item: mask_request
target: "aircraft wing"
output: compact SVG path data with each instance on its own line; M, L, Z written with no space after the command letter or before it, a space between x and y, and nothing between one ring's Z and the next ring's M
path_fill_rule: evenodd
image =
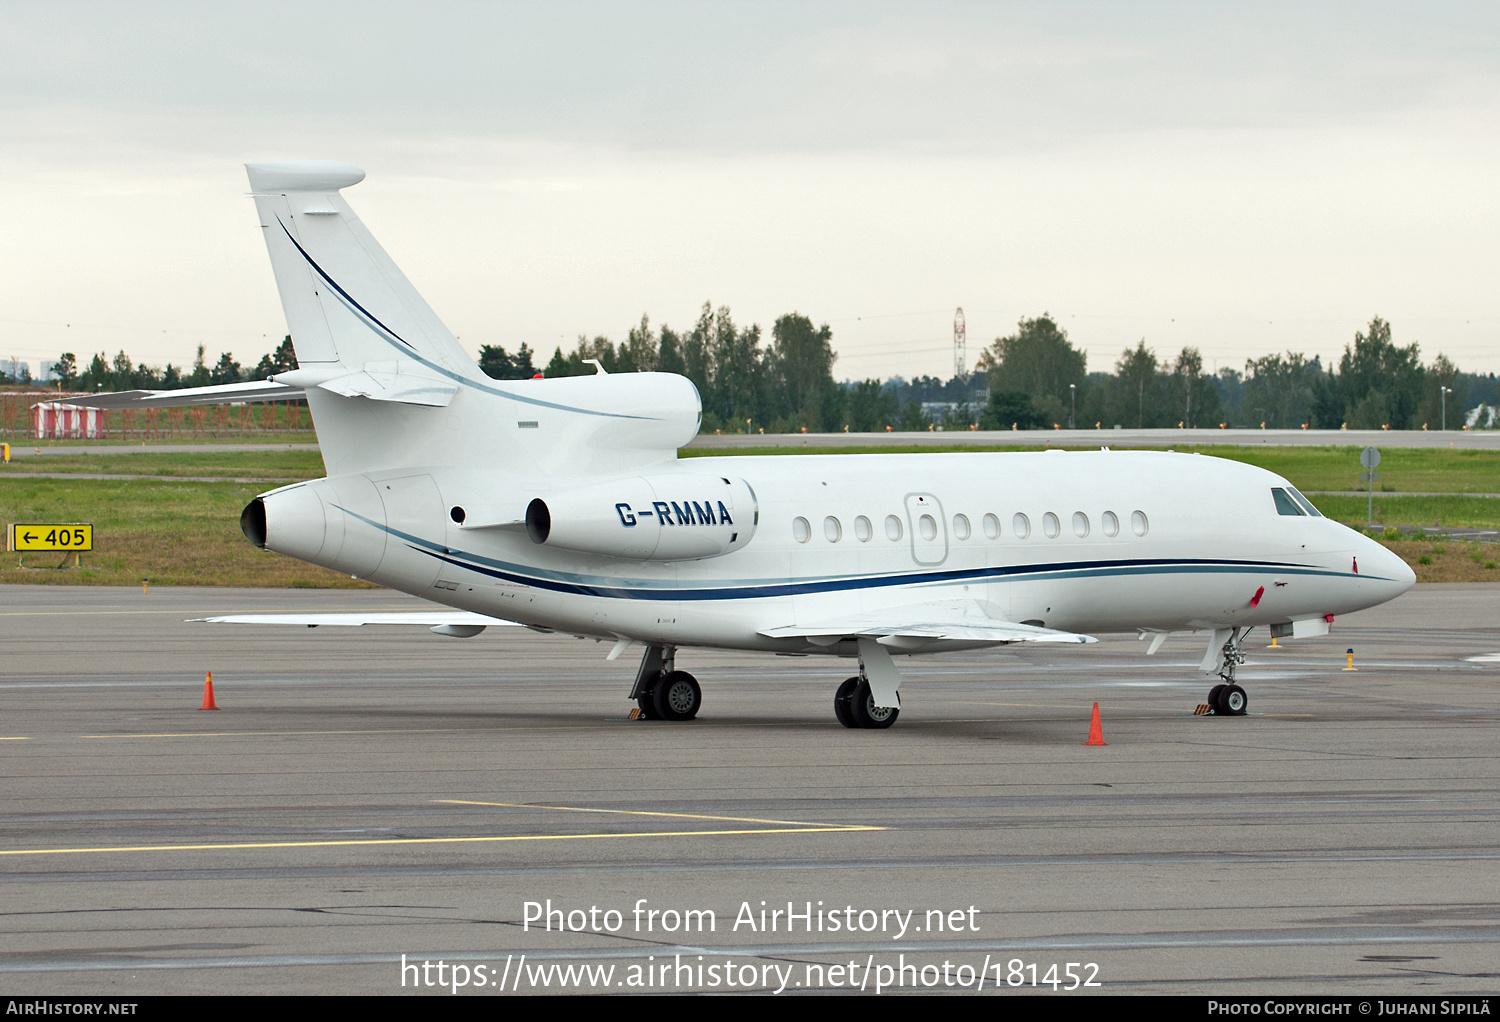
M304 397L304 388L270 381L249 382L172 390L139 390L83 395L68 394L59 396L61 402L73 406L104 409L114 409L193 406L292 400Z
M424 625L437 634L459 637L472 637L490 626L520 626L516 623L471 612L457 611L422 611L417 612L367 613L300 613L227 615L189 620L193 622L245 624L265 624L348 627L368 625Z
M908 652L939 644L1002 645L1020 642L1090 643L1098 641L1090 636L1037 626L1006 621L989 616L977 601L947 601L921 604L854 614L848 617L762 630L760 634L773 638L803 637L814 645L827 646L845 639L872 639L894 652Z

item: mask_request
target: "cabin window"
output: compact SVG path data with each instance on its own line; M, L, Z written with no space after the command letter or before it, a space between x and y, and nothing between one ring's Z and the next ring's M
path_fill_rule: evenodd
M991 540L997 539L1000 533L1000 525L998 517L991 513L984 516L982 522L984 531L987 538Z
M1060 525L1058 517L1053 512L1046 512L1043 517L1043 526L1044 532L1049 539L1053 539L1057 538L1060 532Z
M1286 490L1278 487L1271 490L1278 514L1284 516L1306 516L1306 512L1291 497Z
M1030 525L1028 517L1022 513L1016 513L1013 517L1013 533L1020 539L1028 539L1030 532Z
M1105 511L1101 517L1102 527L1105 535L1112 538L1117 536L1119 532L1119 520L1113 511Z
M962 540L966 540L970 538L971 532L971 527L968 518L962 514L954 515L953 524L953 530L957 539Z
M794 518L792 525L793 538L799 543L806 543L809 539L811 534L809 521L801 516Z
M868 542L872 537L873 532L870 520L864 516L858 516L854 521L854 528L856 539L860 542Z
M902 538L903 530L901 521L896 515L888 515L885 520L885 530L888 537L892 541L898 541Z
M1310 516L1317 517L1323 517L1311 502L1294 487L1288 486L1287 491Z
M1132 531L1139 537L1145 537L1149 530L1149 524L1146 515L1141 511L1137 510L1132 513L1131 518Z
M824 526L825 536L829 542L834 543L838 542L842 536L842 531L841 524L837 518L832 516L825 517Z
M930 515L925 514L919 517L918 526L921 537L924 541L930 542L935 540L937 535L937 528L934 518Z
M1079 538L1086 538L1090 532L1090 523L1087 515L1082 512L1075 512L1072 516L1072 525L1075 535Z

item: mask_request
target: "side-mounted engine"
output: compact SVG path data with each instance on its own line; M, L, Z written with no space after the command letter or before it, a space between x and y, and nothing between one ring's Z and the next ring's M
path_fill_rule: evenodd
M759 523L756 497L747 482L716 476L674 474L626 478L548 494L530 501L525 514L526 532L535 544L581 552L641 560L685 560L719 556L746 546Z

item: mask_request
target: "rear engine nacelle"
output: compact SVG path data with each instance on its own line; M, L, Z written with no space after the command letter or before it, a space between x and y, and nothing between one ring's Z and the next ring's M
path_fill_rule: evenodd
M758 507L754 493L745 481L711 476L676 474L622 479L552 494L530 501L525 518L528 536L537 544L581 552L641 560L685 560L719 556L746 546L758 525Z
M386 510L374 483L364 476L344 476L295 484L259 495L243 509L240 526L247 539L258 547L364 579L373 573L382 560L385 548ZM435 520L440 511L434 497L432 513Z

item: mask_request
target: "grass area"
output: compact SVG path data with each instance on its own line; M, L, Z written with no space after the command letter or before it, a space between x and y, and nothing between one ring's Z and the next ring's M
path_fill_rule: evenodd
M317 444L316 432L305 429L299 432L281 432L277 433L251 432L240 434L228 432L216 437L212 432L194 435L189 432L168 436L122 438L118 437L87 439L32 439L21 430L18 435L0 435L0 440L10 444L12 448L41 449L45 451L50 448L116 446L124 448L133 447L139 448L143 443L151 445L184 445L221 444L283 446L290 444Z
M1383 544L1404 559L1415 571L1419 582L1500 582L1500 550L1493 544L1470 543L1443 541L1382 540Z
M9 553L0 565L0 583L138 585L145 576L154 584L278 587L354 588L369 586L346 576L253 547L241 534L238 523L243 505L267 487L253 483L218 483L146 479L112 480L26 479L5 480L0 476L0 520L6 522L92 522L95 526L95 551L82 554L82 567L53 571L63 554L26 554L27 567L18 567L19 555Z
M1500 450L1437 448L1391 448L1383 450L1376 483L1376 492L1500 493ZM1360 481L1359 447L1321 447L1201 446L1176 445L1171 450L1190 451L1255 465L1284 476L1301 490L1365 491ZM782 455L1008 451L1035 452L1038 447L945 445L932 447L909 445L873 445L835 448L797 447L762 447L738 449L693 448L680 452L685 457L740 455Z
M1461 496L1393 496L1376 493L1373 500L1374 522L1379 525L1390 524L1458 527L1463 528L1500 528L1500 498ZM1323 494L1309 498L1326 516L1345 523L1362 524L1367 520L1367 498L1362 495L1335 495Z
M253 548L240 534L237 518L250 498L282 480L316 478L324 472L317 452L281 449L224 452L35 456L0 468L0 521L94 522L97 550L83 556L82 569L52 570L62 554L31 554L24 569L13 554L0 563L0 583L29 582L138 585L143 575L156 584L292 587L364 587L367 583ZM1449 496L1417 497L1375 493L1376 524L1500 528L1500 499L1463 495L1500 491L1500 452L1442 449L1393 449L1383 455L1381 484L1448 492ZM1211 453L1275 470L1304 490L1328 490L1358 474L1358 448L1214 447ZM1491 566L1500 556L1497 545L1395 539L1381 540L1414 567L1421 581L1500 581L1500 571ZM696 450L682 452L687 457L718 454L911 453L934 451L907 445L852 448L761 448L729 452ZM1365 519L1365 496L1353 493L1313 497L1320 510L1335 520L1361 524ZM135 474L135 479L5 479L5 471L28 472ZM222 476L249 482L199 482L173 476ZM972 451L976 448L954 446L939 450Z
M167 477L176 476L221 476L275 480L298 480L324 476L323 461L318 451L267 448L263 450L227 452L190 452L163 454L118 454L40 455L14 460L7 465L0 465L0 480L8 472L101 473Z
M322 459L317 451L279 449L269 444L266 450L217 453L195 452L148 454L30 456L0 468L0 479L5 471L117 473L157 476L219 475L243 478L290 479L314 478L323 475ZM1500 493L1500 451L1447 448L1394 448L1383 452L1376 492L1433 492L1447 494ZM1189 449L1262 467L1286 477L1303 491L1343 491L1363 493L1357 447L1284 447L1220 446ZM772 447L725 450L693 448L681 452L682 457L830 454L920 453L1003 451L1035 452L1037 448L1012 446L994 447L873 445L847 448ZM1392 521L1431 524L1433 516L1388 519Z
M1381 492L1500 493L1500 450L1441 448L1390 448L1382 450L1375 488L1377 501ZM1255 465L1284 476L1301 490L1344 490L1364 492L1367 484L1360 483L1359 447L1237 447L1203 448L1203 453Z

